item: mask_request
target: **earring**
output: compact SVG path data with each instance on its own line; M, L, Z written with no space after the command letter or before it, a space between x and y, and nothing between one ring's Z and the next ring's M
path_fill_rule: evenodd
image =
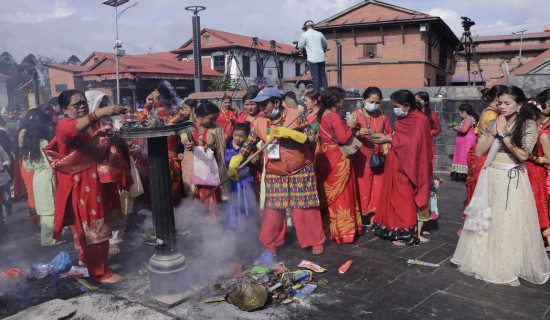
M517 114L519 114L521 109L522 108L518 108L517 110Z

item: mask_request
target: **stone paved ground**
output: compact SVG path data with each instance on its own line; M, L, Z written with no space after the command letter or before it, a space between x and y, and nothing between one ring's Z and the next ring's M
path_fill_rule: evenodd
M303 302L282 306L272 306L250 313L242 312L232 305L225 302L206 304L202 302L203 296L199 293L193 294L184 302L175 306L160 304L150 299L147 290L147 278L136 273L151 254L151 249L142 246L136 241L126 241L125 251L118 261L122 263L121 273L129 278L120 285L103 287L98 292L84 294L66 301L54 300L47 304L29 309L13 318L20 319L31 319L37 317L41 319L54 319L66 315L70 318L103 319L179 319L281 319L285 318L310 319L550 319L550 284L535 285L522 281L520 287L487 284L481 281L463 275L450 265L449 260L453 253L457 240L456 231L461 228L460 212L465 194L463 184L445 181L441 186L439 193L440 212L439 229L432 234L429 242L416 247L397 247L370 234L363 236L354 244L339 246L333 243L328 244L324 255L315 258L309 251L300 249L294 236L290 233L286 246L280 250L279 259L292 268L303 259L309 259L330 270L318 277L328 279L329 284L321 287ZM7 233L0 236L0 268L17 267L27 267L31 262L47 261L57 253L60 248L41 248L35 231L30 231L24 213L19 213L23 221L10 223ZM438 268L407 265L407 259L417 259L442 265ZM336 268L349 259L355 262L346 274L339 274ZM259 252L254 247L241 261L247 266ZM28 303L28 307L54 298L44 293L44 299L36 298ZM189 270L190 275L202 268L190 259ZM77 253L68 244L62 248L68 250L76 261ZM6 297L0 290L0 311ZM184 246L181 251L187 255L186 250L193 250ZM187 241L193 245L198 242Z

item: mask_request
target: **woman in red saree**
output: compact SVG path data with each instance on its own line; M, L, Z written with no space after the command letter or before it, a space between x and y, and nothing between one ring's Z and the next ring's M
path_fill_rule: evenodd
M392 143L392 148L388 153L386 160L383 178L382 193L373 224L374 233L379 236L393 241L397 245L409 245L418 244L419 240L417 229L417 210L423 210L429 205L430 187L433 180L431 137L429 122L426 116L419 111L414 95L409 90L398 90L391 95L391 99L397 119L395 123L393 136L388 134L379 134L372 140L376 143Z
M195 160L194 153L195 147L201 147L212 150L218 167L219 177L219 181L223 181L227 176L225 162L225 152L226 144L223 129L215 122L219 112L219 108L212 103L208 102L200 105L195 109L193 123L196 129L190 133L181 135L181 139L185 148L182 161L185 165L182 168L183 186L186 197L203 200L206 196L214 187L210 185L203 185L195 184L194 177L195 170L194 165ZM212 223L218 223L218 211L217 204L221 201L227 201L229 198L229 184L225 183L219 190L211 195L204 202L207 208L204 214Z
M107 283L116 283L124 278L113 273L108 266L108 257L109 241L113 230L124 228L120 205L120 200L117 188L129 188L132 183L129 165L126 159L107 135L107 131L99 129L98 122L102 117L122 114L127 109L117 106L108 106L89 114L87 101L82 92L75 90L66 90L59 95L60 105L66 116L57 126L55 138L43 150L54 171L57 182L56 191L53 238L58 241L64 226L73 225L81 248L79 258L87 267L92 280Z
M356 110L352 113L357 122L356 127L359 129L356 134L363 145L356 154L352 156L355 175L356 175L358 191L358 199L362 215L370 215L374 214L378 206L381 191L383 170L372 170L369 163L372 154L386 154L388 150L386 146L373 143L372 139L379 133L391 134L392 130L387 115L380 108L380 101L383 99L381 90L376 87L369 87L362 93L362 100L364 108Z
M235 123L242 123L246 122L251 123L258 118L265 116L264 112L260 110L259 106L255 102L251 101L257 96L258 92L257 90L248 90L242 98L243 110L239 112L238 116L236 119Z
M331 239L339 244L354 242L356 236L362 235L362 228L361 213L357 199L354 171L350 159L343 155L338 146L347 143L353 136L353 131L344 124L338 112L344 106L345 90L338 87L330 87L321 92L321 106L318 114L320 143L316 159L316 173L321 204L321 209L325 222L325 226ZM349 123L353 128L356 123Z

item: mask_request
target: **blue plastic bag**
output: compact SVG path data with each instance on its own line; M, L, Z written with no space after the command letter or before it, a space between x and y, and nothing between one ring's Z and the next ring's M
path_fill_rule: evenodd
M49 264L53 267L50 273L55 276L62 272L68 271L72 266L72 262L71 261L70 256L67 252L61 251Z

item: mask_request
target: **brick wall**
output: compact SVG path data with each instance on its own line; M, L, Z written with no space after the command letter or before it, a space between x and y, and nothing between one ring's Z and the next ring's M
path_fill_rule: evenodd
M56 91L56 84L64 84L68 87L65 89L75 89L75 84L72 71L61 70L54 68L49 68L49 72L51 91L51 97L57 97L63 91Z

